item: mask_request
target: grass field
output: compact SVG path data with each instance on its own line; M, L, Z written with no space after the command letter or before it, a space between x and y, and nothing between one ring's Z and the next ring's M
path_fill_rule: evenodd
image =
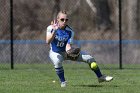
M43 65L39 64L26 65L20 64L22 65L15 65L15 69L13 70L2 68L0 70L0 93L140 93L140 70L139 68L135 69L126 69L120 70L116 68L110 68L108 69L102 68L101 71L106 74L112 75L114 78L115 79L111 82L103 83L98 83L97 79L94 73L90 70L86 64L64 64L65 74L68 84L69 85L65 88L61 88L60 85L59 81L57 77L53 68L52 64L47 64ZM56 82L54 83L51 81L55 80Z

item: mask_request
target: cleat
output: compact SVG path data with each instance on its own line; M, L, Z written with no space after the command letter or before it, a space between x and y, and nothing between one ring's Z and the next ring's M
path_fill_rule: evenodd
M103 75L103 77L102 75L99 79L98 77L98 81L99 83L104 82L108 82L114 79L112 78L114 77L108 76Z
M61 82L61 87L66 87L66 82L64 81L65 82Z

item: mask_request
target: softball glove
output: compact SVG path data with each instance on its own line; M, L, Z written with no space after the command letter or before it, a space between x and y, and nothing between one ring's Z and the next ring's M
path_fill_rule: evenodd
M71 48L70 50L66 51L67 55L67 58L71 60L75 60L79 57L80 53L80 48Z

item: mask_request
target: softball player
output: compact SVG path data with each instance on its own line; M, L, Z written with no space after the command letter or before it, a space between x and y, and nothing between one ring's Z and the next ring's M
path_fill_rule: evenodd
M49 56L51 60L54 65L55 70L57 75L58 75L59 78L61 83L61 87L66 87L66 81L64 75L64 70L62 64L63 61L66 60L67 60L66 54L66 50L67 51L72 48L74 33L72 29L67 25L68 19L68 17L66 11L60 11L57 16L57 19L53 21L51 25L47 27L46 40L47 43L50 44L50 49ZM80 52L80 54L77 60L75 61L79 61L83 62L88 63L90 68L91 68L91 70L95 72L96 76L98 77L98 81L101 82L107 81L107 82L112 80L114 78L110 76L108 76L102 75L102 74L94 58L90 55L83 52Z

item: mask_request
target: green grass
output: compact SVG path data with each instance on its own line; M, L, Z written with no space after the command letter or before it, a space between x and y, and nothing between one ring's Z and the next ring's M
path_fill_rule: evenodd
M139 68L135 69L125 69L121 70L114 68L108 68L110 69L102 68L101 66L101 71L106 74L111 75L115 78L114 79L112 82L103 83L99 84L95 75L88 67L86 64L64 64L65 74L66 78L68 82L68 86L65 88L61 88L60 85L59 81L56 75L52 64L42 64L44 65L38 64L31 64L25 65L21 64L19 65L15 65L15 69L14 70L6 69L0 69L0 93L139 93L140 89L140 70ZM54 83L51 81L55 80L56 82Z

